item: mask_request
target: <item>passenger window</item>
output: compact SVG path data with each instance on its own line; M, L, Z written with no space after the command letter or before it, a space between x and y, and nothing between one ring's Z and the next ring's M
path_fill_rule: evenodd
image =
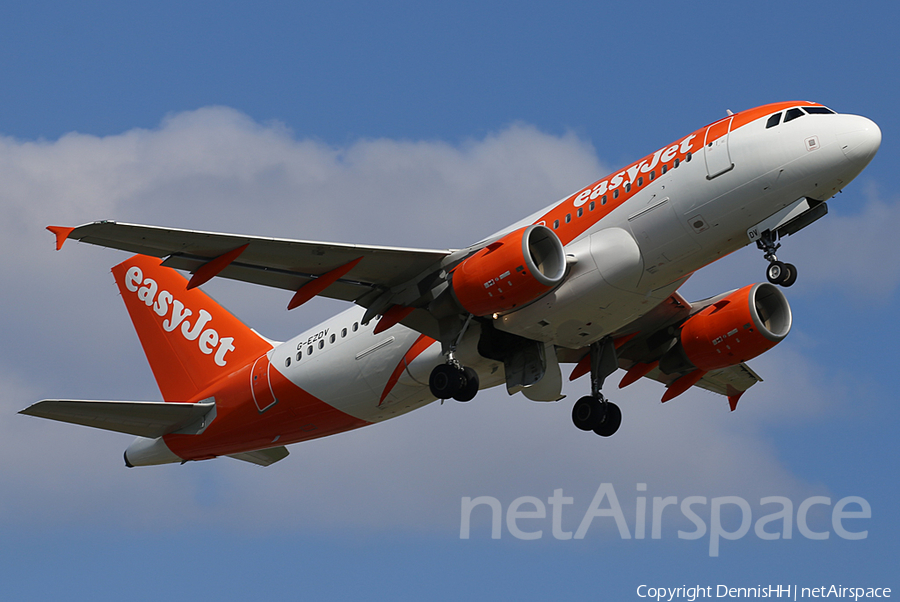
M325 342L324 340L320 340L318 344L319 349L322 349L324 346Z
M571 219L571 214L567 214L565 218L565 222L568 223L570 223Z
M296 356L296 360L299 362L301 360L302 356L302 351L298 351Z
M667 172L667 165L663 164L661 168L661 173L664 174Z
M592 200L589 206L589 210L592 211L595 209L595 202L593 201Z
M674 161L674 163L673 167L676 168L680 165L680 160L676 158Z
M581 207L579 207L577 213L577 217L581 217L583 214L583 208Z
M631 190L631 184L630 182L626 184L625 188L626 192L630 192Z
M784 124L794 119L804 116L804 114L802 110L798 108L794 108L788 110L785 115Z
M307 355L311 355L312 354L314 349L312 345L309 345L307 351Z
M654 180L656 176L655 174L655 170L653 171L651 171L650 175L649 180L652 181Z
M345 328L343 328L341 332L341 337L344 338L347 336L347 329Z
M336 335L334 334L333 333L330 337L330 343L334 343L336 339Z
M554 223L553 227L554 229L558 229L559 225L559 220L555 220Z
M643 186L643 177L639 177L638 180L638 187Z
M686 162L690 162L692 159L692 153L688 152L686 156Z
M769 117L766 123L766 129L768 129L777 126L780 122L781 117L782 113L778 113Z
M601 200L601 205L605 205L606 204L608 199L607 200L607 195L604 195Z
M615 189L613 195L614 199L618 198L619 194L619 189Z
M285 367L289 367L291 363L291 358L289 355L285 360Z
M359 325L356 321L352 326L352 331L355 332L359 329L358 328Z

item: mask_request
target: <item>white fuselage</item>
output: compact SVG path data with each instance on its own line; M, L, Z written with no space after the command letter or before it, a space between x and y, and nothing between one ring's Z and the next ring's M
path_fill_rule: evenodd
M824 201L838 192L864 168L879 145L872 139L878 127L863 117L835 114L811 114L767 128L768 113L734 128L729 117L697 132L592 186L608 194L589 196L590 187L551 205L470 248L476 249L524 225L540 223L559 231L567 255L569 273L561 286L530 304L494 318L495 328L560 347L580 349L622 328L668 298L694 271L752 242L747 230L803 197ZM431 369L442 362L440 343L422 344L415 354L409 351L422 335L400 324L373 336L374 324L362 326L363 308L355 307L272 349L270 363L294 384L342 412L371 423L401 414L434 401L427 383ZM481 357L476 350L480 329L476 323L466 333L457 352L460 362L478 371L482 389L504 383L503 363ZM628 187L628 198L615 203L613 186L624 193ZM607 197L608 207L599 205Z

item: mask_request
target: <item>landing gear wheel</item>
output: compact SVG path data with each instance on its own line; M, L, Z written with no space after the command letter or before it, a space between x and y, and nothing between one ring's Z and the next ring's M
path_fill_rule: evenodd
M592 431L603 419L603 413L602 404L599 399L592 396L586 396L581 398L575 403L572 413L572 420L576 427L584 431Z
M475 370L469 367L465 367L462 374L463 374L465 381L464 386L455 394L451 397L460 402L467 402L473 399L476 395L479 389L479 378Z
M606 402L606 412L602 420L593 430L598 436L608 437L613 435L618 429L621 424L622 416L620 408L615 403Z
M766 274L768 281L773 284L780 285L789 274L785 264L779 261L772 261L767 269Z
M454 366L447 364L440 364L432 370L429 381L429 385L432 395L439 399L448 399L453 397L462 390L466 383L464 373Z
M793 285L796 281L797 277L797 269L794 265L789 263L785 263L784 266L786 269L787 274L783 281L781 282L781 286L785 287L789 287Z

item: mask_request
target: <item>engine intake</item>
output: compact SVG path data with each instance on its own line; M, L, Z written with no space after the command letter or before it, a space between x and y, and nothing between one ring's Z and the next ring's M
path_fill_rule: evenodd
M769 283L761 283L747 286L734 292L690 317L682 326L678 344L665 354L660 361L660 369L666 373L685 372L693 368L707 371L719 369L738 364L758 356L773 347L789 333L792 322L790 306L779 288Z
M531 225L512 232L482 249L458 265L452 273L452 290L459 304L467 311L477 316L485 316L511 310L536 300L554 288L563 280L566 269L565 253L561 242L552 230L542 225Z

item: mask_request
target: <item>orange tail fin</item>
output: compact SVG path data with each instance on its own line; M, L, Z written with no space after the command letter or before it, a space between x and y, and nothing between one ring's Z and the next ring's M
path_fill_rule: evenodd
M244 366L272 348L271 344L254 332L199 289L187 289L187 279L171 268L163 267L159 258L137 255L111 269L163 397L167 401L190 401L214 382Z

